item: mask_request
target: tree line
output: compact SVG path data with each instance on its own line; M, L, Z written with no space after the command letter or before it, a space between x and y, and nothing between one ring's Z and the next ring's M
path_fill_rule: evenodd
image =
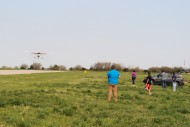
M118 63L104 62L98 62L94 64L88 69L80 65L77 65L73 67L71 67L67 69L66 66L62 65L58 65L56 64L52 65L47 68L45 68L39 63L34 63L30 65L30 66L26 64L21 64L18 68L18 66L13 68L4 66L1 67L1 69L22 69L39 70L61 70L66 71L64 70L77 71L89 70L92 71L106 71L110 70L112 65L115 65L117 70L120 71L126 72L130 72L134 70L137 72L142 72L147 73L148 71L153 72L161 72L163 69L166 72L170 73L175 72L189 72L190 70L190 69L183 70L185 69L182 67L169 67L165 66L161 67L151 67L146 70L142 69L138 68L140 67L136 67L130 66L126 67L122 64Z

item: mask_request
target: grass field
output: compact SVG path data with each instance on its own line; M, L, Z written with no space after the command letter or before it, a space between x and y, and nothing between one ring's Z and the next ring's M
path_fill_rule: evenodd
M105 78L106 72L88 72L86 76L84 76L83 72L61 72L57 73L32 74L26 75L16 75L0 76L0 127L75 127L93 127L91 126L100 127L172 127L190 127L190 86L187 82L183 87L177 87L177 91L173 92L171 87L167 87L167 89L163 89L159 86L156 85L152 86L152 95L149 97L144 89L144 84L141 82L146 74L140 73L137 74L137 80L135 85L131 85L131 78L130 73L121 73L121 76L118 87L119 100L116 104L114 101L110 102L106 102L107 94L107 79ZM190 82L190 74L184 74L185 81Z

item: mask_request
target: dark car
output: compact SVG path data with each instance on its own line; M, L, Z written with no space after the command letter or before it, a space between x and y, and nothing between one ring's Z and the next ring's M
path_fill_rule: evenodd
M161 74L159 73L154 76L152 76L152 84L155 84L162 85ZM180 74L175 74L177 78L176 81L177 81L177 85L180 86L184 85L184 81L182 75ZM168 73L166 73L166 84L168 85L172 85L172 74ZM145 77L143 81L145 84L146 82L146 78L148 77Z

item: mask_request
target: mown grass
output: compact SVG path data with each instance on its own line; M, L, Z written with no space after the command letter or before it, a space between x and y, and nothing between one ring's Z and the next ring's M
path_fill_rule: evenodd
M59 73L38 74L22 75L18 75L0 76L0 126L9 127L76 127L93 127L91 126L100 127L168 127L172 126L175 127L186 127L190 126L190 107L189 109L190 101L189 102L190 94L190 85L188 84L182 87L178 87L176 92L173 92L170 86L163 90L160 86L152 86L152 95L149 97L144 89L144 84L141 82L146 74L138 73L136 84L132 86L131 81L130 73L121 73L120 83L118 87L119 100L116 104L114 101L110 102L106 102L107 94L107 79L105 78L106 72L88 72L86 76L81 72L61 72ZM190 79L189 74L183 74L187 83Z

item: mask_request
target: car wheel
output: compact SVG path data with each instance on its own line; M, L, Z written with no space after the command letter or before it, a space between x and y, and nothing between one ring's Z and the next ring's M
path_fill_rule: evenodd
M180 86L180 83L178 81L176 82L177 86Z
M152 80L151 83L153 86L155 84L154 80Z

